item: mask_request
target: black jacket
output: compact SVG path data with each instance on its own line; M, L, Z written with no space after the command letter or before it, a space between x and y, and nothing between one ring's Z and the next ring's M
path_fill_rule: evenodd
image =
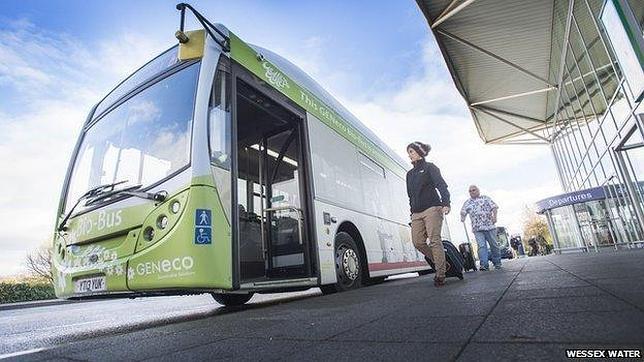
M422 159L415 162L413 169L407 172L406 179L407 187L407 191L410 201L410 208L412 213L416 213L421 212L433 206L450 206L450 196L447 185L440 173L440 170L433 164Z

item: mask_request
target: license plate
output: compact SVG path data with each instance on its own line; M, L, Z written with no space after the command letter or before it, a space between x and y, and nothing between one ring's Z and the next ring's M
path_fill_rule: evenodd
M102 291L106 291L106 278L103 276L99 277L95 277L76 280L74 283L76 293L84 293Z

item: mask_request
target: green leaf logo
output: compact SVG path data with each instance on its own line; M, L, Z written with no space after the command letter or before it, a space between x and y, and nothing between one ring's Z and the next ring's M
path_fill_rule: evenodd
M281 89L289 89L290 87L289 83L285 76L267 62L265 61L261 64L265 70L265 75L268 81L273 85Z

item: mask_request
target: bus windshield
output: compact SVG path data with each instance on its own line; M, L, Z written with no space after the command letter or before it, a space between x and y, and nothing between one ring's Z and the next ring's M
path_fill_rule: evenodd
M188 164L190 156L190 139L193 110L199 67L198 62L173 74L144 89L124 102L101 118L85 132L73 169L66 200L65 212L88 190L99 185L128 180L121 187L140 185L144 188L160 181Z

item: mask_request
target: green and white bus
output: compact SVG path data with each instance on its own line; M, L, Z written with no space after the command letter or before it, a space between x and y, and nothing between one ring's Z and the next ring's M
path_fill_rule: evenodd
M245 303L256 293L291 291L319 287L325 292L344 291L398 273L427 271L428 265L411 244L405 178L408 165L307 75L285 59L265 49L246 43L222 25L213 25L187 4L181 4L181 29L176 35L180 42L133 73L93 107L81 131L64 182L53 241L53 271L57 297L70 299L208 293L225 306ZM191 10L204 29L183 32L186 12Z

